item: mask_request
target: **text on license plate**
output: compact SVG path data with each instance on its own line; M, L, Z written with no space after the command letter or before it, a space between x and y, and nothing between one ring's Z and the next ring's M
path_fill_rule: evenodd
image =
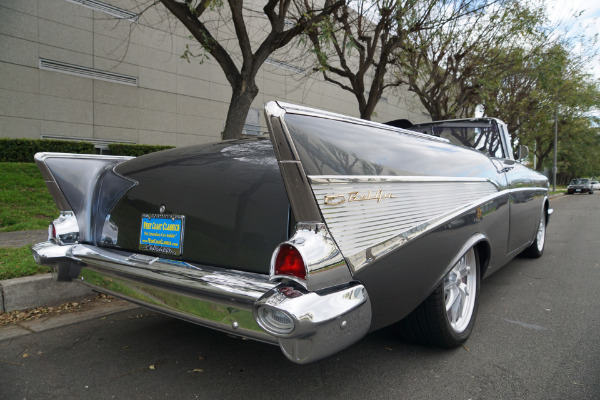
M163 254L178 255L182 254L183 236L183 232L185 217L181 215L153 214L142 214L140 237L140 249Z

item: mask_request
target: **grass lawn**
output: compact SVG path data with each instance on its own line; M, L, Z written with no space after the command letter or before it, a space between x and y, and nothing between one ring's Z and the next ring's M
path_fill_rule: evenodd
M15 278L50 272L50 268L36 264L31 253L29 246L25 246L21 248L0 248L0 280Z
M565 193L567 191L567 187L565 186L556 186L556 191L552 191L552 185L550 185L549 192L550 195L555 194Z
M0 163L0 232L46 229L51 221L58 217L59 213L39 171L36 165L32 163ZM37 265L33 259L29 246L19 248L0 248L0 280L15 278L49 272L50 268Z
M6 232L28 230L46 229L51 221L58 217L59 213L39 171L35 164L21 163L0 163L0 232Z

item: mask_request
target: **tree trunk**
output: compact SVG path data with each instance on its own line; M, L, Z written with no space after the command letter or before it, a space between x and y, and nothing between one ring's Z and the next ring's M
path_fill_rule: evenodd
M228 111L224 129L222 136L223 140L240 138L245 124L248 113L252 103L259 91L257 86L253 84L248 86L252 88L244 90L246 85L242 84L233 88L232 95Z

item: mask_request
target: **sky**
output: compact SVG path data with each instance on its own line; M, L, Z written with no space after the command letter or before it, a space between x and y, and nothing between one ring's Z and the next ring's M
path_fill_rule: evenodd
M596 34L600 34L600 1L596 0L547 0L549 17L552 22L557 22L561 20L572 21L577 21L567 34L587 33L590 37ZM590 71L588 71L600 79L600 60L597 56L597 60L589 65ZM572 17L580 12L582 14L577 18ZM600 46L600 43L595 45Z

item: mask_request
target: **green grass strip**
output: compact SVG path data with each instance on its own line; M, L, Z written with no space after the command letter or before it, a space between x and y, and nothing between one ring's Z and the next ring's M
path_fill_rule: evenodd
M50 268L36 264L31 253L29 246L25 246L20 248L0 248L0 280L10 279L15 278L50 272Z
M59 212L45 184L42 176L35 164L17 163L0 163L0 232L46 229L51 221L58 217Z

